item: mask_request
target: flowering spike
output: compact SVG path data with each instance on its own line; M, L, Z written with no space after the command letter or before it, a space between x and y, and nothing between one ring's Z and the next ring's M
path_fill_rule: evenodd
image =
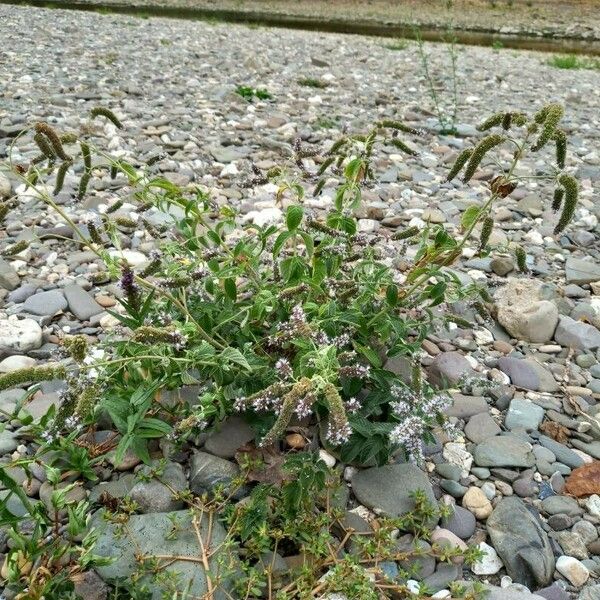
M0 391L19 386L23 384L37 383L54 379L59 379L64 378L66 374L66 368L62 365L53 363L41 366L21 369L0 375Z
M379 122L375 125L379 128L387 128L412 134L417 135L418 131L411 127L406 125L402 122L397 120L386 119Z
M578 184L576 179L572 175L566 174L561 174L558 179L559 182L565 190L564 203L562 212L558 222L553 232L557 234L563 231L573 218L578 198Z
M526 261L527 256L525 251L521 245L517 245L514 250L517 261L517 266L520 272L525 273L529 271Z
M308 378L304 377L293 386L291 390L284 395L281 410L275 423L268 433L264 436L260 443L261 446L269 446L275 443L281 438L293 415L299 401L307 395L312 390L313 382Z
M496 113L488 118L482 123L476 127L478 131L486 131L498 125L502 124L505 117L505 113Z
M467 162L471 156L474 150L473 148L467 148L460 153L455 161L455 162L448 174L446 180L451 181L455 178Z
M53 191L53 195L59 194L63 187L66 174L69 168L73 163L70 161L63 161L57 171L55 186Z
M15 243L5 249L1 254L3 256L13 256L21 252L29 247L30 242L27 240L22 240Z
M564 196L564 189L559 187L554 190L554 195L552 205L552 209L555 213L556 212L560 209Z
M335 161L335 157L334 156L330 156L321 164L319 170L318 168L317 175L320 176L324 174L324 173L331 164Z
M348 441L351 433L345 408L344 403L336 387L332 383L327 383L324 388L324 395L327 402L329 411L328 420L328 427L326 435L328 441L335 445L340 445Z
M49 141L52 147L54 154L64 161L67 160L71 160L71 158L64 150L59 137L55 130L49 125L43 122L39 122L35 124L35 131L44 135Z
M99 116L103 116L113 123L117 128L122 129L123 127L122 123L110 109L103 107L96 107L90 110L90 114L93 119Z
M82 363L87 354L88 348L88 344L84 335L77 335L66 338L63 342L63 345L73 359L78 363Z
M83 173L81 178L77 194L77 199L82 200L87 190L91 176L91 172L87 171Z
M413 226L393 234L392 237L393 240L402 240L409 239L419 234L419 229L417 226Z
M533 152L534 151L540 150L552 137L555 132L560 121L564 114L564 108L558 104L551 104L544 108L545 112L544 115L545 117L542 123L542 131L536 142L532 147Z
M403 152L407 154L412 156L416 156L417 152L411 148L401 140L397 138L393 138L389 140L391 144Z
M34 141L45 158L53 162L56 158L56 155L51 146L46 136L40 132L38 132L33 136Z
M332 155L342 148L343 145L347 142L347 138L345 137L341 137L343 138L338 139L331 147L327 153L328 155Z
M466 183L472 178L479 165L487 152L506 141L506 137L498 134L493 134L486 137L478 143L469 159L463 178L463 182Z
M313 196L318 196L321 192L324 186L326 181L325 178L320 178L322 179L319 179L313 191Z
M493 230L494 222L492 217L488 216L483 220L480 237L480 250L486 247L488 243L491 236Z
M567 138L565 132L561 130L557 129L554 133L553 138L555 142L556 150L556 159L557 165L559 169L564 169L566 160L567 144Z

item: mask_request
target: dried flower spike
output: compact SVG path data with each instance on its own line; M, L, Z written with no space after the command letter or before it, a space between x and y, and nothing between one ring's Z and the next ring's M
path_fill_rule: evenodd
M567 144L567 138L565 132L557 129L554 133L553 138L555 142L556 152L556 159L557 165L559 169L564 169L566 160Z
M57 171L56 179L54 188L53 193L55 195L59 194L63 187L66 174L69 168L73 163L70 161L63 161Z
M494 222L492 217L488 216L483 220L480 237L480 250L484 249L487 245L490 239L493 230Z
M491 116L482 123L476 127L478 131L486 131L503 123L505 117L505 113L500 113L495 114Z
M419 229L417 226L413 226L398 232L394 233L392 237L393 240L404 240L409 239L419 234Z
M22 240L6 248L1 254L3 256L13 256L23 251L29 247L29 241L25 240Z

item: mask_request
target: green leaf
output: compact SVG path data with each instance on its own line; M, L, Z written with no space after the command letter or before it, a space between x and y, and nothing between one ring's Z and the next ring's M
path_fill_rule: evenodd
M393 307L397 305L398 301L398 287L394 284L389 284L386 290L386 298L389 305Z
M380 357L378 353L374 350L368 347L359 344L355 344L357 350L367 358L367 359L374 367L379 368L383 365Z
M461 218L461 226L465 229L469 229L477 219L480 214L480 207L475 205L468 207L463 214Z
M250 364L248 362L245 356L236 348L231 347L227 347L221 352L220 357L223 361L231 362L240 366L249 371L251 370Z
M237 287L234 278L229 278L224 280L224 290L227 297L233 301L237 300Z
M295 232L291 231L285 231L281 233L277 237L273 246L273 256L276 257L278 256L285 244L291 237L295 235Z
M288 207L286 215L286 223L289 231L296 230L300 224L302 220L304 212L302 207L298 205L292 205Z

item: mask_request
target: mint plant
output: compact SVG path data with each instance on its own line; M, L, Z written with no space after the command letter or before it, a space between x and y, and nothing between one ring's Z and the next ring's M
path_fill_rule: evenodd
M461 153L447 176L451 181L461 173L467 184L484 160L504 144L515 149L509 165L495 164L499 174L491 181L489 198L480 206L468 207L462 218L463 235L457 238L440 225L398 231L392 238L402 246L416 247L415 264L402 274L387 266L395 247L359 230L355 212L361 202L363 188L374 178L372 158L382 144L412 155L416 151L400 137L420 133L396 120L381 120L368 132L341 137L322 152L296 143L289 163L266 172L255 169L251 183L274 183L283 218L279 224L242 226L230 206L216 207L200 188L180 188L150 170L109 158L95 147L90 137L60 134L47 124L36 124L32 133L41 153L27 167L13 164L11 169L74 229L77 242L103 258L107 278L119 281L121 310L112 312L123 326L101 351L87 348L84 339L64 337L64 348L70 359L0 376L0 389L66 375L71 383L54 421L54 433L66 433L74 422L88 425L107 414L119 433L117 460L130 448L148 462L147 440L164 437L180 441L237 411L253 422L262 446L278 445L292 422L315 423L324 443L348 462L384 462L399 447L418 460L433 428L443 426L447 398L429 389L414 358L434 321L434 307L476 294L481 297L480 310L489 299L484 290L463 287L448 267L457 260L479 226L478 252L488 252L493 223L492 208L526 178L517 168L524 155L554 145L556 167L547 174L534 177L555 182L554 208L562 211L554 232L561 233L573 217L577 200L577 181L565 171L566 135L559 127L563 108L548 104L530 119L522 113L500 113L485 121L479 129L502 128ZM91 177L126 176L122 194L137 200L137 209L126 216L121 210L123 200L116 200L99 219L88 221L86 236L40 182L59 189L76 156L84 165L78 195L85 194ZM119 227L141 227L156 247L143 267L134 270L119 253ZM333 190L333 202L323 216L308 211L302 202L307 194L320 195L326 187ZM412 381L404 381L385 367L388 359L402 355L415 364ZM172 402L173 391L193 384L201 390L193 402ZM155 226L147 216L160 211L173 221L170 229ZM107 118L117 126L123 125L109 110L92 110L92 118ZM520 267L526 268L523 251L515 250Z

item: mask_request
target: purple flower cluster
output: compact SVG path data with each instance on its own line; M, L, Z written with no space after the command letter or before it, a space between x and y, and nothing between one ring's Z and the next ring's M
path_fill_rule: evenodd
M437 394L425 397L420 394L416 394L407 388L399 386L392 386L391 393L395 400L389 404L394 414L402 421L390 432L390 440L394 444L403 446L408 454L418 461L423 460L423 435L429 427L450 405L450 400L448 396L441 394Z
M326 437L327 441L336 446L342 445L348 441L352 433L350 426L347 422L342 425L337 426L333 421L329 421L326 433Z

